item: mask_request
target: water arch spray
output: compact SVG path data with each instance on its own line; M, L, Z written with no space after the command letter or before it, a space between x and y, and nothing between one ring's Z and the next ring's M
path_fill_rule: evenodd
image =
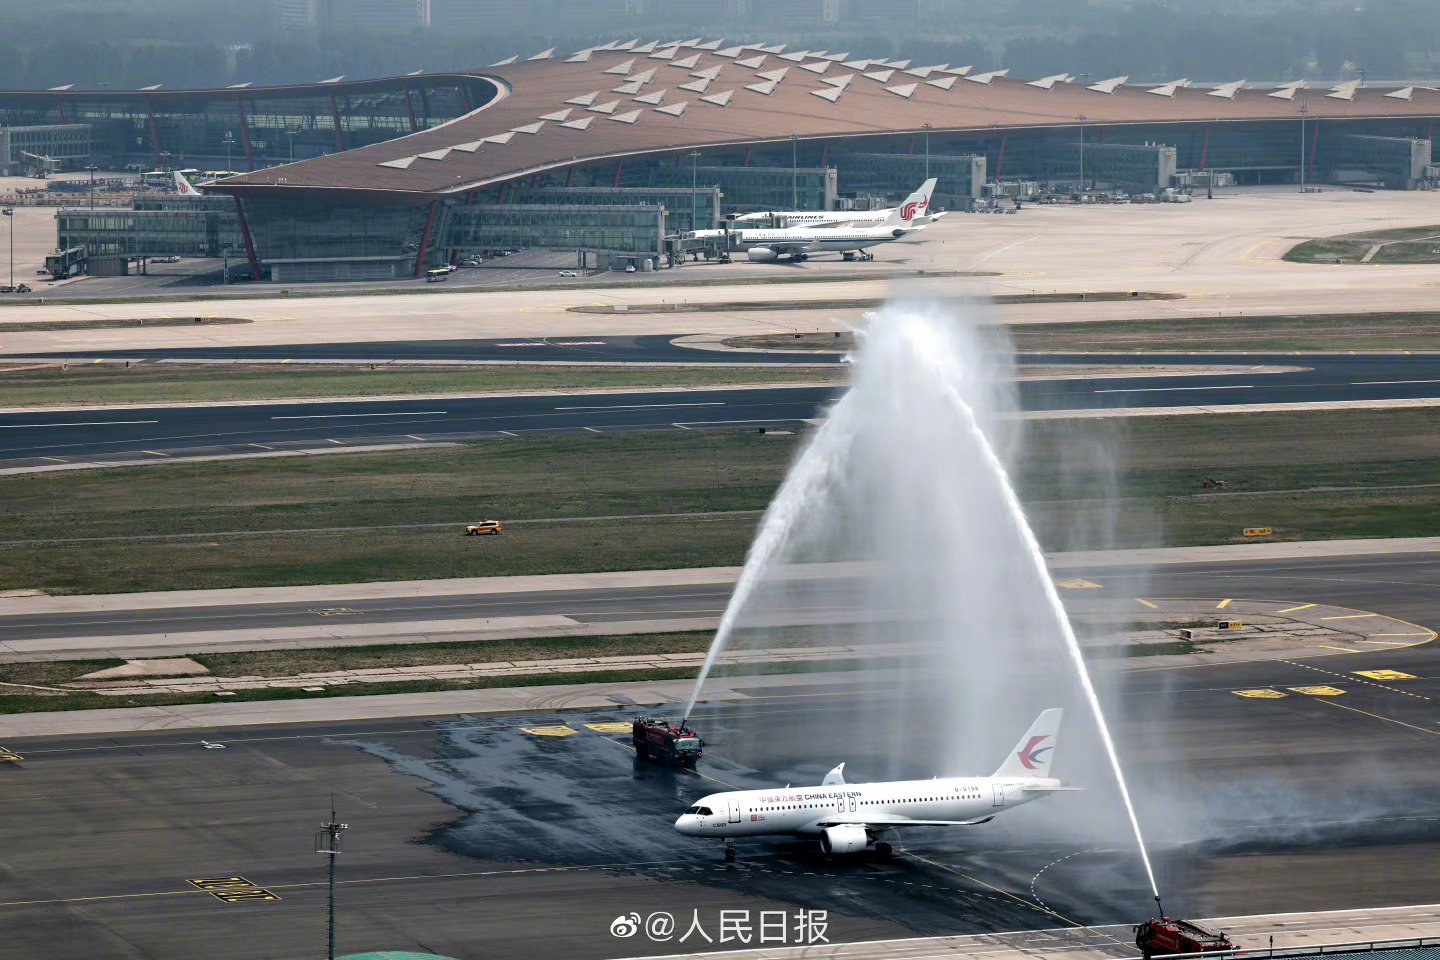
M894 769L872 771L877 776L985 770L1039 709L1075 697L1077 684L1097 730L1103 761L1111 773L1153 893L1156 882L1118 753L1077 638L1006 467L1020 445L1009 347L995 332L968 321L953 305L899 302L871 316L854 367L851 388L809 439L765 514L690 699L688 717L720 655L744 646L777 646L782 628L805 623L825 643L874 644L894 663L880 683L878 671L860 670L849 679L867 690L827 731L837 750L852 736L894 736ZM865 570L852 579L808 579L795 571L820 569ZM843 591L850 619L831 614L835 591ZM744 716L740 705L726 715Z

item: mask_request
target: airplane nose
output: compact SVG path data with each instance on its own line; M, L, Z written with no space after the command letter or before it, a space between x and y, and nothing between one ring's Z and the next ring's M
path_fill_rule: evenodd
M696 816L692 814L684 814L677 818L674 825L675 829L680 833L685 835L692 836L698 835L699 824Z

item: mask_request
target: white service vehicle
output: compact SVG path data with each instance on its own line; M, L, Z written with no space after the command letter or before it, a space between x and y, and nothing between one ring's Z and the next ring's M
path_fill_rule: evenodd
M701 798L675 821L675 830L688 836L724 839L726 861L735 860L734 838L773 836L815 837L826 854L858 854L873 846L882 857L891 855L894 830L918 826L973 826L985 823L1002 812L1059 791L1075 790L1049 775L1063 712L1059 707L1044 710L992 776L849 784L844 779L844 763L831 770L820 786L715 793Z

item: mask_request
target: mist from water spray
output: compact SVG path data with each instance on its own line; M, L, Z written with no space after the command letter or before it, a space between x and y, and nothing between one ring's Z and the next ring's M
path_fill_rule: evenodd
M841 475L843 458L850 445L851 437L845 412L852 395L847 394L834 404L825 422L817 431L785 477L761 520L755 538L747 552L746 560L685 708L682 723L691 715L718 657L727 650L741 613L746 609L755 590L772 571L776 560L788 544L808 505L821 498L823 488Z
M942 389L953 404L961 423L997 482L997 487L1016 532L1022 540L1036 580L1040 584L1057 628L1064 642L1094 719L1131 827L1150 887L1158 903L1159 890L1142 831L1115 744L1071 621L1046 564L1043 550L1034 534L1007 470L980 424L973 409L954 385L960 371L946 369L938 362L946 353L926 337L927 328L916 323L904 332L915 348L916 357L931 366L941 378Z

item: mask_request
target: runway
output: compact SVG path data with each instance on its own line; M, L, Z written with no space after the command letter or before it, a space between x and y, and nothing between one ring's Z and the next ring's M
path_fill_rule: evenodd
M466 441L559 432L606 432L631 430L752 429L762 426L799 426L819 416L841 391L836 386L585 394L504 395L434 399L293 402L73 409L0 414L0 465L14 467L133 458L136 453L159 460L176 454L209 455L332 448L337 446ZM1064 365L1220 365L1300 367L1289 372L1185 376L1148 376L1024 381L1016 385L1023 410L1036 411L1350 401L1440 398L1440 355L1209 355L1049 354L1021 356L1019 361ZM628 358L663 355L666 349L708 355L658 343L626 349Z
M292 955L323 939L323 862L308 850L309 834L328 812L330 792L350 830L341 864L340 950L411 949L513 960L601 958L715 949L711 944L618 939L608 932L617 915L671 908L716 930L721 910L826 910L831 941L1057 927L1139 919L1148 902L1133 854L1121 843L1072 840L1045 827L1064 811L1039 803L966 834L923 830L906 836L909 854L894 861L827 861L808 844L758 841L746 845L739 866L723 866L712 843L675 836L668 825L677 811L707 791L814 779L840 759L858 777L893 760L894 744L879 732L839 744L826 739L854 692L843 674L817 688L755 690L748 704L704 703L694 719L708 741L702 779L633 761L621 737L602 726L634 715L631 707L278 726L194 732L19 739L2 744L26 759L0 767L11 815L0 822L0 919L8 930L0 955L189 957L198 943L218 959ZM1434 706L1440 687L1433 645L1304 660L1122 672L1113 676L1122 748L1152 819L1167 907L1188 916L1431 902L1440 854L1433 776L1440 753ZM1079 571L1104 594L1244 597L1323 602L1376 610L1432 627L1440 623L1440 557L1421 554L1172 565L1148 573L1113 566ZM643 597L629 591L575 591L549 598L553 609L603 618L609 605L648 606L659 617L728 591L648 589ZM298 618L297 609L258 605L149 612L150 626L174 629ZM72 614L4 619L5 636L135 628L135 619L116 612L114 624L85 623ZM417 598L367 606L365 616L443 618L484 597ZM239 877L279 899L224 903L189 881ZM1203 811L1167 812L1159 784L1179 784L1208 798ZM535 596L491 596L498 609L530 608ZM1413 678L1376 683L1357 671L1394 670ZM1247 687L1286 691L1278 700L1236 696ZM1288 796L1305 811L1292 817L1274 800ZM844 591L839 580L820 599L834 603Z

